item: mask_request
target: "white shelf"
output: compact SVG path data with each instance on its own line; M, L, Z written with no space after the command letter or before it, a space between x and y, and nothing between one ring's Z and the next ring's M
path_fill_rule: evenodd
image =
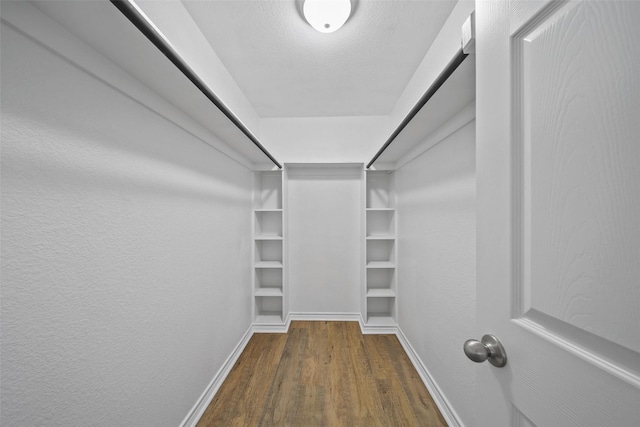
M260 237L263 236L283 236L283 214L282 210L256 210L254 214L254 236Z
M253 252L254 264L253 287L253 320L255 324L266 325L281 325L285 316L284 310L286 301L284 278L284 225L285 213L283 209L284 188L282 171L259 171L254 174L253 216Z
M277 288L260 288L255 291L254 295L257 297L267 296L270 297L282 297L283 293L281 289Z
M373 314L369 314L366 324L370 326L397 326L392 316L388 315Z
M395 176L391 171L382 170L378 171L366 171L365 176L366 181L365 196L365 255L365 264L364 297L363 302L365 309L363 315L366 320L366 325L374 327L385 327L396 326L396 291L397 287L396 278L396 247L397 231L396 224L397 216L396 211Z
M385 262L377 261L375 262L368 262L366 266L367 269L384 269L382 268L390 269L395 268L395 264L392 262Z
M256 212L282 211L283 205L283 179L281 171L263 171L254 173L254 186L253 207Z
M392 210L395 206L395 202L393 190L393 179L390 171L383 170L379 171L374 171L368 170L366 173L366 186L365 201L367 210Z
M260 264L264 262L275 262L282 265L283 257L283 239L269 239L265 240L255 239L255 263Z
M262 261L255 263L255 268L283 268L283 265L281 261Z
M395 263L395 239L367 239L366 244L366 260L368 264L379 262L386 262Z
M259 324L278 324L283 323L282 316L281 312L264 312L256 316L254 323Z
M371 237L380 236L393 236L396 234L395 221L395 209L368 209L366 216L366 235Z
M396 280L395 275L395 269L385 268L387 269L372 269L366 269L366 281L367 291L376 290L390 290L395 291L396 287L395 284Z
M369 298L393 298L396 296L394 291L390 289L369 289L366 296Z

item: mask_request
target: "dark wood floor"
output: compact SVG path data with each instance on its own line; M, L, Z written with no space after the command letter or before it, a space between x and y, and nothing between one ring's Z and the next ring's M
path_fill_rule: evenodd
M200 420L197 426L301 426L447 426L396 337L392 335L362 335L357 322L292 322L288 334L254 334L225 381Z

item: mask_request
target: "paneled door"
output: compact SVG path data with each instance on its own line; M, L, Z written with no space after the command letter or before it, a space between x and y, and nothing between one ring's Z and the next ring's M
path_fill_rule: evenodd
M501 341L507 353L507 365L500 369L487 363L477 364L478 404L476 426L640 426L640 1L550 1L478 0L476 13L477 35L477 223L478 337L491 333Z

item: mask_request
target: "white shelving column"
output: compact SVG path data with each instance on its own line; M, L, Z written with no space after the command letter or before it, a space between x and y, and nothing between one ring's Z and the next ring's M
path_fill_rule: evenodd
M254 265L253 284L253 318L254 329L261 332L281 332L285 325L284 306L285 285L284 262L284 241L285 237L283 199L283 173L279 171L259 171L254 174L253 220L253 261Z
M394 333L397 327L396 320L396 214L395 206L394 174L390 171L366 170L365 245L365 330L371 333Z

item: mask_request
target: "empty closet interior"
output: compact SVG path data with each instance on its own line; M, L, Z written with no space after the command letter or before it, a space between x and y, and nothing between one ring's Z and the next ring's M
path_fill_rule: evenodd
M260 118L216 57L205 51L206 43L181 2L99 2L7 2L2 4L2 140L3 215L12 227L3 230L3 280L17 285L3 289L3 322L15 328L7 338L3 366L29 359L47 366L47 373L16 370L2 384L16 393L7 403L26 424L39 424L45 411L61 424L82 425L117 411L126 425L192 424L203 408L199 406L217 387L252 334L286 332L292 320L346 320L358 322L364 334L397 334L420 371L426 364L443 394L456 403L463 420L472 414L464 379L473 372L459 348L475 319L475 222L475 57L460 50L460 30L474 10L473 2L454 2L442 19L442 28L388 116ZM93 408L104 394L123 397ZM74 411L65 411L60 402L78 402ZM448 364L442 353L455 360Z

